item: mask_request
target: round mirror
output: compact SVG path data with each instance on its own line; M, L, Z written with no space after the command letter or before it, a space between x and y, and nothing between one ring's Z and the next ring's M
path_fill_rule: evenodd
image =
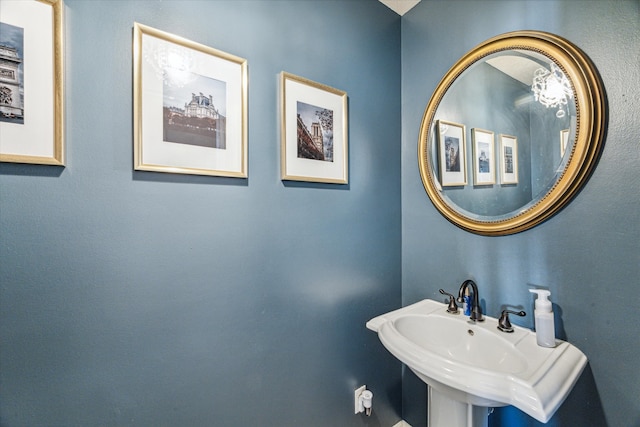
M438 85L426 108L421 125L419 141L419 163L421 177L427 193L437 209L449 220L463 229L482 235L503 235L524 231L547 219L565 205L585 182L594 166L602 145L605 123L604 89L594 66L580 50L569 42L553 34L530 31L520 31L500 35L481 44L462 57L449 71Z

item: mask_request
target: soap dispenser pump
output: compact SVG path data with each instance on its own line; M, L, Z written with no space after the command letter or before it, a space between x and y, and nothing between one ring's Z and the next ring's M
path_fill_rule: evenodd
M546 347L555 347L555 336L554 315L552 309L552 305L548 298L550 295L550 291L542 289L530 289L529 291L538 295L537 299L535 301L535 308L534 312L535 320L535 328L537 343L539 346Z

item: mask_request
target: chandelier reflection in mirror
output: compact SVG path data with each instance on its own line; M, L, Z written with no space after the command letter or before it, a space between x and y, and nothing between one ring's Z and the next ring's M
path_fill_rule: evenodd
M551 62L550 65L551 71L543 67L536 70L533 77L532 90L534 93L535 100L539 102L547 108L559 108L555 115L559 118L565 117L565 107L574 94L569 81L563 72L555 63Z
M195 79L192 72L195 67L196 60L191 50L182 47L167 43L162 43L153 49L149 49L145 50L144 58L152 67L158 79L163 80L166 85L180 88L185 86ZM146 53L152 50L152 54Z

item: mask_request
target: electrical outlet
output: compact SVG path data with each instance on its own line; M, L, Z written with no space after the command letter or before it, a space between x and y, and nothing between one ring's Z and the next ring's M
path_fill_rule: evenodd
M360 406L360 399L361 395L366 389L366 385L363 385L355 390L354 393L354 406L355 414L359 413L364 412L364 408Z

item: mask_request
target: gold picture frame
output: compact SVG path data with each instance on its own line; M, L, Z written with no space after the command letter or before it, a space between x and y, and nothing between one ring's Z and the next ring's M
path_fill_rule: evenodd
M436 124L438 140L438 159L441 183L443 187L452 186L464 186L467 184L466 145L466 129L465 125L449 121L442 120L438 120Z
M24 1L3 2L0 23L2 27L0 43L4 60L0 72L3 77L0 86L0 162L6 162L65 166L64 119L64 43L63 0L26 0Z
M472 128L473 152L473 161L474 185L478 186L495 184L495 172L496 168L495 157L495 151L494 132L477 128Z
M280 75L281 99L280 105L281 123L281 179L286 180L343 184L348 184L348 126L347 93L343 91L283 71Z
M500 183L504 185L511 185L518 184L518 152L517 137L509 135L501 134L500 137Z
M133 58L134 68L134 169L144 171L246 178L248 174L247 169L247 60L239 57L136 22L134 26Z
M560 131L560 158L564 157L566 150L569 141L570 129L564 129Z

